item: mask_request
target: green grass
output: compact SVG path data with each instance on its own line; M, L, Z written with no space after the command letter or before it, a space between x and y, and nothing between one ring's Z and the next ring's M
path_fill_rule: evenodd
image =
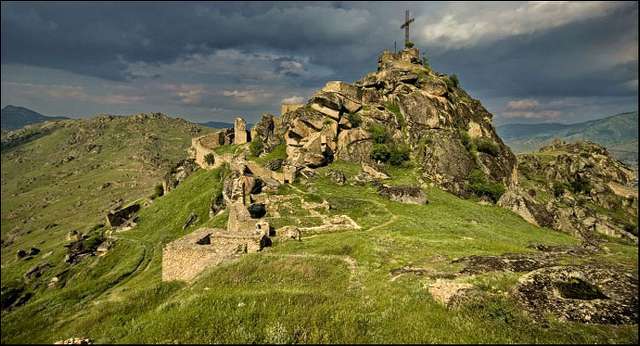
M283 159L283 160L287 158L286 151L286 143L281 143L275 146L271 152L261 155L263 156L257 157L254 155L248 155L247 158L248 159L263 165L272 160L279 159Z
M508 291L517 282L518 274L490 273L468 278L486 294L485 298L462 308L449 310L435 302L424 287L432 279L409 275L390 282L390 270L409 265L455 273L461 265L450 263L453 258L471 255L495 255L507 252L530 252L529 243L578 244L578 240L566 234L532 226L508 210L461 199L439 189L422 186L430 201L429 205L406 205L379 197L374 186L336 186L323 174L326 169L339 169L349 177L358 173L360 165L339 161L320 170L308 184L280 187L278 194L314 201L328 200L332 207L328 215L348 214L363 229L315 235L301 241L277 241L274 247L207 270L191 285L161 282L161 249L164 244L183 235L182 224L192 211L199 216L197 224L189 229L225 225L226 213L208 220L208 207L211 196L219 190L221 170L198 171L172 191L141 211L138 228L120 234L115 248L104 257L90 258L75 267L65 288L39 291L35 299L18 309L2 313L2 342L52 342L75 336L89 337L96 342L143 343L390 343L596 343L637 341L637 326L609 326L562 323L552 319L547 326L532 320L507 296L499 293ZM613 251L607 260L627 265L637 258L637 248L619 243L606 243ZM415 184L417 176L413 168L389 168L393 184ZM3 251L3 275L16 261L4 261L14 254ZM293 198L293 213L300 213L302 208L298 198Z
M236 152L239 147L239 145L233 144L228 144L226 145L222 145L217 147L213 149L215 153L220 155L227 154L232 154L236 153Z

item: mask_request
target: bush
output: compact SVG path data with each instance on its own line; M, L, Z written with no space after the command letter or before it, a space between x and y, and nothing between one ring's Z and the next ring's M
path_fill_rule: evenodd
M213 165L215 162L215 155L214 157L213 153L209 153L205 155L204 158L205 163L209 165Z
M572 192L575 193L588 193L591 189L591 185L589 181L582 177L578 175L569 183L569 187Z
M373 145L372 150L370 155L371 159L382 162L386 162L390 159L391 153L388 147L384 144L377 143Z
M449 77L451 81L452 82L454 87L457 88L459 85L459 80L456 74L453 74Z
M369 126L368 130L371 134L375 144L383 144L387 142L390 138L390 137L385 127L381 125L377 124L374 123Z
M154 199L163 196L164 192L164 188L162 183L156 185L155 184L153 196L152 194L151 199Z
M472 142L470 137L467 131L461 130L459 130L460 138L461 136L461 141L465 148L469 151L470 151Z
M422 63L425 68L430 69L431 69L428 58L425 53L424 55L423 53L423 56Z
M401 112L400 109L399 105L398 105L394 102L386 102L385 104L385 108L392 113L393 113L399 124L401 128L405 126L405 121L404 117Z
M404 162L408 160L409 160L409 149L407 145L401 144L402 145L397 145L391 146L390 151L389 163L395 166L400 166Z
M497 144L490 140L481 138L477 138L475 141L475 145L478 151L483 152L489 154L493 156L497 156L499 154L500 150L499 146Z
M470 173L468 177L468 186L471 191L477 196L482 197L482 196L489 197L493 202L497 202L501 196L505 191L505 187L500 183L489 181L485 175L482 171L478 169L473 169Z
M251 154L256 157L260 156L262 153L264 149L264 144L260 138L256 138L251 141L249 148Z
M405 47L408 48L412 48L414 47L414 43L410 41L406 41L405 43Z
M568 189L568 185L566 183L554 182L552 187L554 196L557 198L561 196L564 192L564 191Z
M353 128L359 127L361 125L362 121L360 115L353 113L348 113L347 116L347 118Z

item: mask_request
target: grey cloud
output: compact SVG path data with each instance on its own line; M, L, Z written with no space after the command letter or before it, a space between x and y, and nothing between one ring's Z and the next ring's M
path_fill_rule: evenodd
M192 118L203 117L213 108L217 117L226 117L235 112L246 112L250 119L265 111L275 111L281 99L296 96L306 97L326 81L337 79L351 81L376 68L376 56L383 49L392 49L394 40L401 46L403 34L399 27L406 7L416 19L412 37L419 47L427 53L434 68L442 72L457 74L463 86L501 119L509 101L531 98L542 103L557 98L573 98L596 104L600 101L601 107L581 108L585 112L601 112L609 100L617 99L629 109L637 106L637 41L638 3L618 4L597 15L572 18L544 26L536 24L518 35L495 34L489 39L482 37L466 45L449 47L422 34L422 30L450 15L488 22L498 15L495 3L373 3L351 2L273 3L268 2L92 3L12 3L2 3L2 46L3 82L18 78L36 78L35 66L52 75L54 70L65 71L67 79L77 75L96 77L81 84L89 90L101 84L104 93L109 93L112 86L124 84L141 91L145 101L128 109L151 106L186 114ZM179 95L179 90L159 90L161 84L200 86L203 94ZM553 110L561 113L560 119L577 118L577 105ZM17 92L3 90L2 103L17 103L9 97L19 97ZM263 90L263 95L252 104L247 90ZM500 5L512 10L523 3ZM224 90L238 92L225 97ZM123 102L137 99L115 98Z

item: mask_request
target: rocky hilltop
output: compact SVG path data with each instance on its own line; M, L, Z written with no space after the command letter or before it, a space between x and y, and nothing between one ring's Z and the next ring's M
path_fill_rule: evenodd
M497 195L493 191L512 185L517 178L515 156L499 137L491 123L493 115L461 88L455 75L449 76L434 71L421 60L418 48L408 48L396 53L385 51L379 56L378 69L352 84L339 81L329 82L302 107L283 114L281 130L286 140L288 159L292 165L317 167L337 159L359 162L387 162L400 165L404 160L412 160L418 165L423 178L455 194L465 196L473 193L491 198Z
M633 185L637 183L637 176L630 168L612 157L606 149L601 146L591 142L568 143L558 140L549 145L541 148L538 152L531 154L523 154L518 156L520 180L519 186L505 193L497 203L514 211L530 222L539 225L570 232L588 241L593 240L595 232L615 237L622 237L637 241L637 226L638 194Z

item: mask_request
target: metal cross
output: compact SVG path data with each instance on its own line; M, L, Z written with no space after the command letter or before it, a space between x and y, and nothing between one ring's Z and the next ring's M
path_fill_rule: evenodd
M405 29L405 46L406 48L408 41L409 43L409 26L414 20L414 18L410 18L409 10L406 10L405 22L406 23L402 24L401 29Z

